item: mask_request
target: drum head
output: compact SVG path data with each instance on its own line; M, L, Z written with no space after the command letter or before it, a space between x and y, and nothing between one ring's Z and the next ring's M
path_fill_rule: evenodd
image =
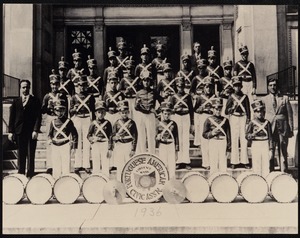
M22 181L18 178L13 176L6 176L3 180L3 202L6 204L16 204L21 201L24 197L24 185Z
M177 180L173 179L172 179L166 183L162 190L163 192L163 196L166 201L171 204L177 204L182 203L186 196L186 189L183 183Z
M298 187L297 183L293 177L287 174L283 174L274 178L270 187L270 191L277 202L279 202L286 203L291 202L296 198L298 191Z
M91 175L84 180L82 187L82 192L85 199L90 203L100 203L104 201L103 190L108 180L101 176Z
M186 190L186 198L191 202L203 202L208 196L210 191L209 184L205 178L200 174L193 174L189 176L184 178L183 181L184 186L185 184Z
M126 189L124 184L116 180L114 180L106 183L103 189L103 196L106 203L113 205L122 203L126 195Z
M233 177L226 174L221 174L223 175L218 176L212 181L211 186L211 191L212 195L218 202L227 203L231 202L235 199L238 194L238 184L236 180Z
M51 199L51 198L53 194L53 187L52 189L53 184L45 177L41 176L36 176L32 178L31 178L26 187L26 194L31 203L36 204L44 204Z
M63 204L71 204L75 202L80 195L80 191L81 187L80 184L74 177L70 176L65 176L61 177L57 180L56 181L54 185L54 194L57 201Z
M268 185L264 178L258 175L253 174L246 177L245 177L241 183L240 190L241 194L247 202L254 203L258 203L263 202L266 197L268 194Z

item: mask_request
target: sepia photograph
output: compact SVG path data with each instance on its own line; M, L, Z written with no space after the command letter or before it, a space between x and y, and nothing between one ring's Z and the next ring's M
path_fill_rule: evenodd
M112 1L101 0L92 2L77 1L65 3L3 3L2 8L2 235L44 234L201 234L298 234L298 84L299 80L298 41L299 6L291 4L260 4L255 5L220 3L173 1Z

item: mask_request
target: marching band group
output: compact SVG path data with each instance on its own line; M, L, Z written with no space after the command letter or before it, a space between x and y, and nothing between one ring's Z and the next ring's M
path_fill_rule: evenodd
M269 104L267 100L256 100L256 78L255 67L248 59L248 50L246 45L239 49L242 59L234 64L229 60L225 61L223 67L217 64L217 55L212 46L208 53L208 59L202 59L200 51L200 43L194 43L194 52L192 56L185 54L181 57L182 69L174 75L172 67L165 57L165 46L159 42L156 44L157 57L150 61L150 49L145 45L141 48L141 63L136 65L132 57L126 55L126 42L120 41L118 45L119 55L109 47L108 56L110 66L105 69L101 78L97 71L97 61L89 56L87 61L88 73L84 70L82 55L77 50L72 54L74 67L70 69L63 56L58 63L58 74L53 70L50 79L51 91L44 96L41 112L46 115L46 124L48 140L47 147L47 170L55 178L70 172L70 157L75 156L74 172L78 174L83 170L90 174L90 151L92 162L92 172L109 175L110 170L117 168L117 179L121 180L122 169L127 161L135 154L147 152L155 154L158 146L159 158L166 164L171 178L175 176L175 169L191 169L189 152L191 135L193 135L193 145L200 146L202 157L202 167L213 172L227 172L227 153L231 151L230 166L234 170L240 163L245 169L250 169L247 147L251 142L253 171L265 177L274 167L275 142L278 141L283 154L284 170L287 169L286 140L280 131L289 129L291 134L293 130L293 123L280 123L280 121L289 121L293 119L290 113L288 120L286 114L291 112L291 106L286 95L274 101L279 105ZM271 109L274 110L275 117L268 118L266 114ZM284 103L284 107L281 118L277 114ZM269 80L268 85L276 84L276 80ZM280 134L275 138L274 133Z

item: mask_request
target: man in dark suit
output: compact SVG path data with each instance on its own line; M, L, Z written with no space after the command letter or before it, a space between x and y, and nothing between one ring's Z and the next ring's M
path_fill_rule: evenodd
M31 178L34 174L34 162L38 133L40 131L41 121L41 104L38 98L34 96L29 94L31 83L27 80L20 80L20 92L21 96L13 101L10 112L9 125L9 131L8 140L17 142L18 150L18 173L25 174L26 162L27 157L27 177Z
M293 136L293 113L291 105L289 101L288 96L280 94L277 88L277 81L274 79L270 79L268 82L268 88L269 94L263 98L266 108L266 113L265 118L271 122L272 128L272 132L274 144L271 158L270 163L270 171L274 171L274 161L275 149L277 145L278 151L278 155L280 163L280 167L281 171L287 172L288 168L287 157L287 153L288 139Z
M195 74L198 74L197 61L203 58L201 55L201 46L199 42L194 42L193 47L194 52L191 57L191 62L192 70L194 70Z

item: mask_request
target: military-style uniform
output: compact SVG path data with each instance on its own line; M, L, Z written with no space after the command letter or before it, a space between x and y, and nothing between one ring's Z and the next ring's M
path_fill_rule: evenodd
M234 69L234 76L239 76L242 81L243 88L242 89L243 93L247 95L251 103L253 102L253 98L252 91L253 93L253 88L256 89L256 74L255 67L253 63L247 60L246 61L242 60L239 60L234 66L233 71ZM239 48L240 54L249 54L247 46L246 45Z
M185 79L182 77L177 77L176 79L177 93L170 97L169 100L174 107L174 114L171 118L175 121L178 127L179 145L178 157L177 164L184 164L186 165L190 164L189 149L189 135L191 126L194 126L194 117L192 99L190 95L184 92L185 83Z
M222 116L227 117L228 117L225 113L226 104L229 97L234 91L231 78L232 77L231 73L232 67L232 61L230 60L228 60L224 62L224 77L223 77L219 80L221 87L221 91L219 96L223 99L223 103Z
M274 172L275 160L274 162L275 150L277 145L278 149L280 168L281 171L287 172L288 168L287 155L288 155L287 150L288 142L289 138L293 136L294 123L293 120L293 112L288 96L286 95L279 94L276 87L276 91L272 93L269 88L269 94L262 98L265 104L266 110L266 114L265 116L267 120L271 122L273 139L274 144L272 152L272 157L270 163L270 170ZM272 84L278 87L277 83L274 79L268 80L268 88Z
M182 64L183 64L183 68L177 73L176 77L183 77L185 80L185 92L187 93L191 92L190 91L192 80L195 76L195 71L191 69L191 60L189 55L185 54L181 56Z
M272 153L273 144L272 137L272 131L270 122L263 117L261 118L256 118L251 121L247 127L246 134L246 139L251 141L252 164L252 168L253 172L258 174L266 178L270 171L269 169L270 153ZM254 111L254 112L259 111L265 111L265 107L264 103L260 100L255 100L251 105Z
M163 55L166 49L165 50L165 45L161 44L159 40L156 45L156 50L158 54L158 56L152 60L152 64L155 69L155 75L153 75L153 79L155 79L157 80L156 85L158 85L160 81L164 76L164 68L163 66L165 62L166 64L166 58L163 57ZM159 52L161 53L158 53Z
M126 55L127 44L126 43L123 39L122 37L119 43L118 41L117 48L118 48L119 54L116 58L117 60L117 68L119 68L121 69L123 73L123 77L126 77L127 75L126 61L129 59L129 56Z
M69 70L66 77L69 79L71 79L75 87L75 91L81 76L82 75L86 75L86 72L81 63L82 62L82 57L81 53L76 50L78 49L75 49L73 55L72 53L73 61L76 62L80 62L80 63L76 63L74 67Z
M200 59L202 60L198 60L197 65L198 63L198 72L199 74L197 75L192 79L190 91L191 96L193 97L196 95L201 95L203 92L204 82L204 78L208 75L207 70L207 60L205 59Z
M221 111L219 115L215 115L208 117L204 123L203 133L203 137L209 140L208 145L209 150L209 154L210 174L217 172L226 172L227 168L227 159L226 152L230 148L231 144L230 129L229 120L221 115ZM223 108L223 100L220 98L216 98L214 101L213 107L217 109L219 108Z
M135 153L137 144L138 134L137 128L135 122L129 118L124 119L118 119L113 126L113 132L112 136L114 143L114 156L117 169L117 180L121 181L121 177L123 168L128 160L129 162L131 152ZM126 100L118 102L118 110L121 111L125 110L129 110L128 103Z
M59 92L67 96L68 99L73 95L75 91L73 81L72 83L71 79L68 79L65 73L68 67L68 64L65 60L64 62L64 57L62 56L60 61L58 63L58 67L60 74L60 83Z
M70 149L77 149L78 143L78 134L76 129L72 121L65 116L61 117L62 118L57 117L51 121L50 125L50 129L48 134L48 139L51 141L52 151L51 155L53 164L53 177L56 179L63 175L70 173L70 164L71 160ZM60 100L55 101L54 106L55 109L61 108L65 108L66 101Z
M90 71L90 75L87 76L88 88L88 92L96 98L99 97L103 89L104 85L102 78L99 76L98 76L96 71L97 69L97 62L95 59L91 59L89 54L88 57L87 64Z
M134 77L133 73L134 67L134 62L131 57L125 63L128 71L127 75L122 79L121 80L119 86L119 90L124 94L126 99L129 103L129 109L130 115L129 117L135 120L135 111L134 107L136 94L137 92L141 87L140 78L138 77Z
M143 87L142 89L137 92L135 104L136 114L136 123L138 131L140 132L137 144L137 153L146 153L146 140L148 145L148 152L155 155L155 122L156 124L155 106L157 101L161 104L162 99L156 92L156 91L150 88L150 83L152 79L152 74L148 71L143 71L140 76L143 82L145 80L149 82L149 87L147 88Z
M44 96L42 104L41 111L42 114L46 114L45 125L46 123L46 134L48 134L49 133L51 121L55 118L56 118L56 115L54 111L54 102L60 99L64 100L65 104L64 106L68 109L68 105L67 98L64 94L62 94L58 91L51 91ZM52 145L47 145L46 148L46 164L47 170L50 174L50 172L52 168L52 154L51 156L52 149ZM59 80L59 75L55 74L54 70L52 70L52 74L49 76L50 82L50 84L55 84L59 85L60 81ZM57 88L58 90L58 85Z
M247 141L245 137L246 124L250 121L250 107L249 100L246 94L241 91L232 93L227 102L225 112L226 115L229 115L229 117L231 132L232 147L231 154L231 160L232 168L235 168L236 165L240 163L244 164L248 168L247 164L249 163L247 149ZM238 77L234 76L232 79L233 86L237 84L241 85L241 81ZM240 142L240 152L241 154L239 158L239 140Z
M107 83L108 81L108 76L110 72L115 72L117 77L118 81L124 77L122 69L119 67L117 67L117 63L116 52L111 49L111 47L109 47L108 58L110 60L114 60L114 63L109 66L106 68L105 69L103 75L103 82L104 86L102 91L101 94L103 97L106 92L111 89L110 88Z
M112 150L112 126L110 122L104 118L102 119L95 119L90 125L87 137L91 144L92 154L93 170L93 174L102 172L104 175L109 176L109 158L107 158L107 152ZM95 111L100 110L106 110L106 106L104 101L96 101L95 106ZM99 169L101 164L101 170Z
M218 96L221 90L222 90L221 85L219 81L224 75L224 72L222 66L216 64L216 62L212 63L209 63L208 68L207 66L208 75L214 78L215 86L215 94ZM211 46L211 50L208 51L208 58L212 59L212 58L216 59L217 55L216 56L216 52L213 48L213 46Z
M150 63L150 50L144 43L143 48L141 48L141 54L142 62L136 66L134 75L137 77L140 77L141 72L144 71L148 71L151 73L152 77L156 76L156 70L152 63L151 61ZM157 81L156 78L152 78L151 87L155 89L156 89L157 85ZM141 85L141 82L140 83ZM142 85L141 86L142 88Z
M157 86L157 92L160 96L166 100L171 96L175 94L176 92L176 87L175 78L167 78L164 76L159 82ZM171 72L172 70L171 65L170 63L166 63L164 64L163 65L163 72Z
M74 165L76 174L81 169L85 169L87 172L90 167L90 144L86 136L88 133L89 126L94 117L95 101L94 97L87 92L87 80L85 75L80 77L78 85L84 87L83 91L79 92L72 96L70 104L71 104L70 113L75 126L78 132L78 138L79 144L75 154L75 163Z
M194 112L195 130L194 145L201 145L202 159L202 167L209 168L209 154L208 141L207 139L203 137L203 131L204 123L208 117L212 115L213 113L212 109L213 101L216 97L216 96L213 92L213 88L211 93L206 93L204 91L201 95L197 95L195 99ZM204 80L204 85L206 85L210 87L214 87L214 80L211 76L206 76Z
M159 154L159 158L164 162L168 169L170 179L171 178L175 178L176 151L178 153L179 149L178 128L176 123L172 120L168 119L168 120L162 118L159 122L156 128L156 141L158 142ZM167 102L162 102L160 109L162 111L172 111L172 104Z

